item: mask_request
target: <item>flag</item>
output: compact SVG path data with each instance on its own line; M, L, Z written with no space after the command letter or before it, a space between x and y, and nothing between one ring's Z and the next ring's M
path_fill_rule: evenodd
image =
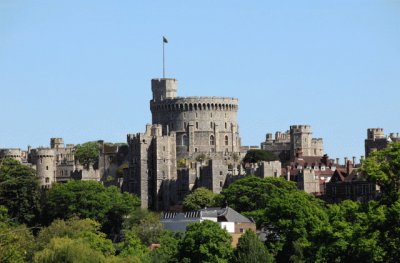
M167 38L163 36L163 43L168 43L168 42Z

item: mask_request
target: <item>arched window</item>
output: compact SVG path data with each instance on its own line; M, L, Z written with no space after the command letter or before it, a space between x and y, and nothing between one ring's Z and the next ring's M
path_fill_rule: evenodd
M225 135L225 145L228 146L229 144L229 140L228 135Z
M210 138L210 145L215 145L215 139L213 135L211 135Z

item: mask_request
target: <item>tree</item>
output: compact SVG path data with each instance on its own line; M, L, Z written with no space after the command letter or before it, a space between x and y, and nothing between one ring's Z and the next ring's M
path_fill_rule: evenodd
M3 206L0 206L0 262L6 263L11 262L27 262L31 259L34 252L34 238L28 228L23 225L15 224L12 219L9 218L7 208Z
M11 218L16 218L20 223L27 224L30 226L35 225L38 221L41 213L40 202L41 192L38 179L34 170L28 166L24 165L17 161L12 159L4 159L0 161L0 205L3 205L8 208L8 213Z
M400 143L392 143L387 148L374 152L367 158L363 164L361 171L371 180L375 182L380 188L382 195L382 201L386 204L390 204L395 202L399 199L400 183Z
M266 232L266 244L272 254L276 255L277 262L300 262L306 259L312 261L315 256L315 250L313 250L318 248L312 244L318 244L317 240L322 240L324 237L325 226L329 224L328 216L322 202L313 196L302 191L283 192L280 196L273 196L269 201L264 211L264 215L260 224Z
M143 259L144 261L148 261L149 253L150 252L148 248L143 244L142 244L140 240L134 231L130 230L124 232L124 240L120 243L118 245L120 249L120 253L119 256L123 258L135 257L139 259Z
M264 210L268 205L270 201L273 197L279 197L286 192L299 191L294 183L280 178L261 178L253 176L248 176L246 177L235 181L226 188L222 190L221 194L224 198L228 205L237 211L246 215L254 218L258 225L262 220Z
M60 238L81 239L90 246L90 248L102 253L105 256L115 255L115 249L112 244L111 240L107 239L105 234L100 231L101 225L97 222L88 218L85 219L72 218L66 221L62 220L57 220L53 221L51 225L47 227L42 229L39 233L36 239L36 245L38 251L44 249L48 243L49 244L52 239L56 238Z
M80 262L95 263L105 262L105 258L103 254L96 250L92 248L82 239L71 239L66 237L62 238L57 237L52 239L51 239L50 243L46 246L44 250L37 252L34 257L34 262L41 263L57 263L61 262L70 263Z
M190 262L194 263L203 262L230 262L233 254L233 250L231 246L231 237L226 230L221 228L217 223L207 220L200 223L196 222L188 225L183 239L181 243L179 251L180 253L180 259L184 262Z
M99 146L97 142L87 142L85 143L76 145L75 148L75 157L79 162L81 164L85 166L85 167L89 167L90 164L96 164L98 161L100 150Z
M264 150L258 149L250 149L252 150L248 150L243 160L244 163L257 163L263 161L276 161L280 159L277 156L270 152Z
M93 181L68 181L67 183L54 185L47 193L45 205L45 217L49 223L57 218L66 219L76 216L80 218L89 218L98 221L102 226L102 230L106 233L110 235L118 234L120 232L124 218L127 215L133 210L141 204L138 198L128 193L121 193L120 190L113 186L109 187L104 187L101 183Z
M152 251L150 255L151 257L151 262L158 263L178 263L179 261L179 245L182 239L182 234L179 232L174 233L170 231L165 230L160 237L160 248L158 248Z
M137 208L131 212L125 220L123 225L124 231L133 231L143 244L149 246L160 242L160 237L164 230L162 225L160 222L160 215L157 213L151 212L145 209Z
M330 224L326 225L324 232L320 240L315 240L313 246L315 247L316 255L315 261L320 262L388 262L394 262L390 260L385 260L385 252L382 244L391 243L386 237L384 242L381 241L382 226L385 224L385 214L386 208L374 202L363 204L347 200L337 204L329 205L327 210Z
M183 205L184 210L189 211L202 209L206 207L212 207L216 205L215 199L216 199L217 194L216 194L209 190L203 187L200 187L195 190L184 198Z
M247 230L240 238L237 246L235 250L235 262L240 263L263 263L263 262L267 263L273 262L273 257L269 253L267 249L263 243L259 239L257 235L251 230Z

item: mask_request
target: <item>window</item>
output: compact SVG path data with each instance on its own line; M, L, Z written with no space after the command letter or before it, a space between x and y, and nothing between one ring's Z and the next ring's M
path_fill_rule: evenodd
M220 187L223 187L223 183L224 182L220 181Z
M166 148L164 147L166 146L163 146L163 150L164 152Z
M49 168L50 167L46 166L46 170L49 170Z
M229 139L227 135L225 137L225 145L228 146L229 144Z
M225 121L225 129L227 129L227 123Z
M186 122L183 122L183 129L186 129Z
M215 145L215 140L213 135L211 135L210 138L210 145Z
M198 148L195 148L194 151L197 152L198 152Z
M197 121L196 123L196 129L200 128L199 127L199 123Z
M246 231L242 228L240 228L240 233L244 233Z
M45 179L45 183L49 183L49 178L47 176Z
M213 122L210 122L210 127L212 130L213 126Z
M213 114L211 112L210 115L211 119L213 116Z
M182 145L187 146L188 146L189 142L188 144L188 136L187 135L183 135L182 138Z

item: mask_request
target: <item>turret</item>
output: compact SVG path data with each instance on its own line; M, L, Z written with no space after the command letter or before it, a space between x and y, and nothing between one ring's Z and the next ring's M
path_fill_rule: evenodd
M161 101L165 99L171 99L176 97L177 95L177 89L178 81L175 79L165 78L161 78L163 79L152 79L151 83L152 83L153 102L159 101Z

